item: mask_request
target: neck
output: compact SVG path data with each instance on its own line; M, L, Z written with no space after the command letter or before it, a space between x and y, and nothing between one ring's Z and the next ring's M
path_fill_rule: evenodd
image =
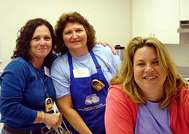
M150 101L155 102L157 102L161 100L163 93L163 89L158 89L154 90L152 92L144 93L145 94L145 98Z
M43 64L44 59L38 59L36 58L31 60L32 65L36 68L41 68Z
M84 48L86 49L82 49L73 51L68 51L70 52L71 56L75 57L79 57L85 55L89 52L88 49L89 48Z

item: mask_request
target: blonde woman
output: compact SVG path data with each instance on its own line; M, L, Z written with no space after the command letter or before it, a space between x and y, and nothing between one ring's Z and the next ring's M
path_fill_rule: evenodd
M189 93L188 86L176 70L174 64L171 60L165 45L155 38L148 38L136 37L131 40L126 49L124 53L124 60L121 68L119 72L111 81L111 86L107 98L105 117L105 125L107 134L151 134L149 133L158 134L181 134L188 134L189 130Z

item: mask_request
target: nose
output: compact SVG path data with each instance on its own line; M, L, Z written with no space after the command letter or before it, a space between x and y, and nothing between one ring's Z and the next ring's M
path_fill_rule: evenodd
M153 72L153 70L154 70L152 65L148 64L145 66L145 71L148 72Z
M46 39L41 38L39 42L40 45L44 45L46 41L44 40Z
M77 31L76 33L75 30L72 34L72 38L74 38L74 39L78 37Z

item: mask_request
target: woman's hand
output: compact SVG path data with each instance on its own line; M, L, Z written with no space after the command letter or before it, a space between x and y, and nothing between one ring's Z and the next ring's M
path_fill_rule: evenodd
M62 115L59 113L55 113L49 114L51 113L45 113L45 115L43 123L44 123L48 126L47 127L56 129L61 125L62 121Z
M114 55L118 54L116 52L116 50L113 45L106 42L97 42L98 44L102 44L101 45L110 47L111 50Z

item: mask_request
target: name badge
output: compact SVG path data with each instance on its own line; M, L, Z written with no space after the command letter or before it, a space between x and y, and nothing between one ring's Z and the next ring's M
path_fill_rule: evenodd
M50 72L48 68L46 67L44 67L44 71L45 75L50 76Z
M73 70L74 78L80 78L85 77L89 77L90 75L88 68L78 68L80 69L75 69Z

